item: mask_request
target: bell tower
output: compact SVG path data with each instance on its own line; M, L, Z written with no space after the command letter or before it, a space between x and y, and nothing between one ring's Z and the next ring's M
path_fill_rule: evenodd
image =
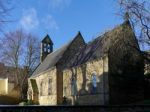
M40 61L43 62L43 61L46 57L47 55L53 52L53 43L48 34L47 34L43 40L41 42L41 54Z

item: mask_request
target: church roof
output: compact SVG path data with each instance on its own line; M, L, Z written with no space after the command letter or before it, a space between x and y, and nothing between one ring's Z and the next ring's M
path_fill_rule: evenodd
M55 65L59 60L62 56L63 54L66 50L69 45L68 43L67 45L66 45L55 51L49 54L43 61L36 69L33 73L31 77L33 77L39 74L39 73L49 69L50 68L54 66L55 66Z
M48 34L47 34L43 40L42 41L42 42L46 42L53 45L53 43L51 39Z
M123 41L128 40L126 39L130 39L129 41L133 39L137 39L135 38L134 38L135 36L133 32L129 21L125 21L124 23L116 27L112 30L107 32L102 35L98 36L97 38L90 42L84 47L83 47L81 51L76 54L75 57L73 57L71 61L72 61L72 65L71 65L72 67L75 66L82 64L90 60L93 60L104 56L104 54L108 54L110 48L117 42L121 39ZM136 43L135 47L139 47L138 44L139 43ZM132 36L133 38L129 38ZM118 46L119 48L119 45Z
M137 38L132 38L135 37L134 32L133 32L129 21L125 21L124 23L116 27L112 30L107 32L102 35L97 37L97 38L92 41L88 43L78 52L74 55L70 61L70 67L77 66L86 62L90 60L98 59L99 58L105 56L103 55L108 53L110 48L121 39L121 41L124 41L126 39L128 41L130 41ZM56 63L60 60L63 55L63 53L67 50L68 46L72 43L73 39L71 42L52 53L48 55L45 59L37 68L34 72L32 76L30 77L33 77L40 73L41 72L46 70L56 65ZM136 48L138 45L138 43L136 43ZM80 35L80 31L77 36ZM135 43L135 40L134 41Z
M54 67L57 63L62 57L64 53L70 45L74 40L76 38L80 35L82 34L79 32L78 33L73 40L72 40L65 45L53 52L47 55L47 57L43 60L42 64L41 62L37 68L36 68L31 77L32 78L39 75L40 73L49 69L50 68Z

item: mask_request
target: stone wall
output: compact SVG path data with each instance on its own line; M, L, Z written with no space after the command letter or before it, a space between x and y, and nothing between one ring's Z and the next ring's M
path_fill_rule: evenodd
M88 105L97 104L102 105L107 103L109 99L108 98L109 94L108 96L108 62L107 58L101 58L99 59L90 61L82 65L75 67L74 67L70 69L66 69L63 73L63 96L67 97L67 101L71 104ZM97 92L93 93L92 77L93 73L96 74L97 80L97 84L96 91ZM76 95L73 95L71 91L72 91L72 81L71 83L73 76L76 80Z
M56 68L54 68L56 67L52 68L40 74L35 78L38 88L38 92L39 92L38 96L39 104L42 105L57 105L57 98L56 93L57 95L56 88ZM49 78L52 82L51 81L51 86L49 90ZM49 92L50 89L50 94Z
M59 61L57 64L57 68L58 67L62 69L68 68L68 67L72 66L74 59L73 61L73 57L76 57L74 55L80 51L86 44L82 36L83 35L78 34L74 39L73 41L72 39L72 41L67 49L63 55L63 56Z
M64 69L69 67L72 66L73 62L72 60L75 54L80 51L83 46L85 46L85 43L83 38L81 34L79 33L72 41L67 49L63 55L63 56L59 61L57 64L57 101L58 99L57 103L60 104L62 104L63 98L63 74L62 72Z
M144 96L143 90L144 76L144 68L142 55L140 54L140 50L135 36L134 33L129 25L127 25L123 27L119 29L118 28L118 32L116 32L117 37L113 38L115 39L115 41L111 47L110 47L108 56L109 58L109 72L110 94L110 103L113 104L126 104L141 101L139 100L143 100Z

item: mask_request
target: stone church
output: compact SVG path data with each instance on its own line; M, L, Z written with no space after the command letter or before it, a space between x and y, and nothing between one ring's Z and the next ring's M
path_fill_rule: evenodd
M142 100L144 96L143 93L143 85L144 75L143 66L144 68L143 60L138 43L129 21L127 20L122 23L122 24L107 32L102 35L97 37L89 43L85 43L85 42L80 32L69 42L65 45L53 52L53 43L48 35L42 40L41 45L41 62L35 70L32 75L28 80L29 85L28 92L28 99L32 100L36 103L43 105L97 105L120 104L127 104L132 102L136 102Z

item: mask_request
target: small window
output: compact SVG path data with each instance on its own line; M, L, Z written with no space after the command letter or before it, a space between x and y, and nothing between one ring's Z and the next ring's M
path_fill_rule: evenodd
M30 88L28 91L28 96L29 100L32 100L32 90Z
M77 89L76 80L74 76L71 80L71 95L74 96L77 94Z
M48 44L44 43L44 47L48 46L46 45Z
M40 94L42 97L43 93L43 79L40 84Z
M97 87L97 77L96 73L93 73L92 76L92 93L96 93Z
M50 49L48 47L47 52L50 53Z
M52 81L51 77L48 81L48 95L51 95L52 93Z
M50 44L49 45L48 43L47 48L50 48Z
M50 52L51 47L49 43L47 46L47 52L50 53Z
M68 95L67 94L67 87L65 85L64 90L64 96Z
M45 42L43 45L43 51L46 52L47 52L47 46L48 46Z
M47 52L47 48L45 46L44 48L44 52Z
M42 96L46 96L47 95L47 91L46 93L47 90L44 88L47 88L47 82L43 80L41 80L40 85L40 95Z

